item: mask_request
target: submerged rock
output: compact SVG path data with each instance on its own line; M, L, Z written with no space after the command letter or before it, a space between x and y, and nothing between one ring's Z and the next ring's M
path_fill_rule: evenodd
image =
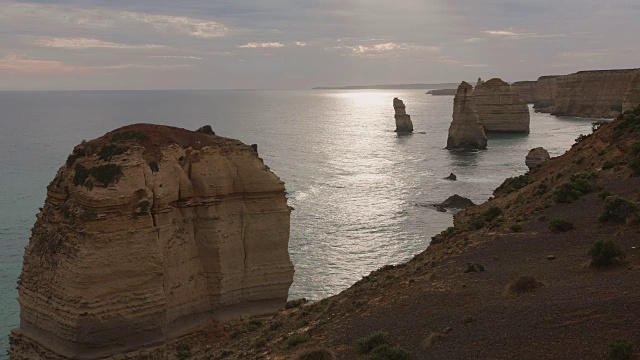
M483 125L486 132L498 132L529 133L530 115L528 105L521 99L519 95L511 90L511 86L507 83L498 78L493 78L477 86L473 93L475 106L479 116L480 121Z
M10 355L13 359L40 358L102 358L162 344L199 330L204 324L245 314L254 315L275 311L285 306L294 271L288 252L290 209L287 205L284 184L262 161L250 147L238 141L172 127L138 123L119 129L77 147L49 185L45 205L39 213L26 249L18 288L20 308L20 328L12 332Z
M542 147L538 147L529 151L525 159L525 163L530 170L532 170L545 161L550 159L549 153Z
M474 105L473 92L473 87L466 82L462 82L458 88L454 100L453 119L449 129L446 149L486 149L487 145L487 140L484 129Z
M457 176L455 174L451 173L450 174L450 175L444 178L447 180L455 181L457 180Z
M395 112L396 129L395 132L404 133L409 133L413 132L413 125L411 120L410 115L406 114L406 110L403 101L398 98L393 98L393 105Z

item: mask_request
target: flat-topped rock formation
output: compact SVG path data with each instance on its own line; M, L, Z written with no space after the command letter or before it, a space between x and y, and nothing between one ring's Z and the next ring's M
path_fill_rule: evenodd
M410 116L406 113L406 109L403 101L398 98L393 98L393 105L395 112L396 129L395 132L404 133L409 133L413 132L413 125Z
M474 105L473 88L470 84L463 82L459 85L454 101L453 119L449 129L446 149L486 149L487 145L487 139L484 129Z
M550 156L547 150L542 147L538 147L528 151L530 152L526 155L525 162L526 166L531 170L535 168L542 163L550 159Z
M511 84L511 91L519 95L522 100L526 103L534 103L535 99L536 81L518 81Z
M270 170L250 147L238 141L212 135L213 131L194 132L172 127L147 124L137 124L118 129L94 140L78 145L49 185L45 204L38 215L25 254L19 284L20 328L13 330L10 353L12 359L96 359L164 343L193 332L201 326L242 314L258 314L274 311L284 306L294 271L288 251L290 209L287 204L283 182Z
M434 96L453 96L455 95L457 90L455 89L440 89L436 90L431 90L426 93Z
M622 111L630 111L634 109L640 105L640 73L637 73L630 82L625 93L623 97Z
M510 85L498 78L494 78L482 83L476 87L473 93L475 107L480 120L484 127L486 132L508 132L529 133L530 118L529 109L526 103L522 101L519 95L511 91Z
M557 78L560 76L542 76L536 81L534 99L534 108L541 110L548 108L554 105L556 96L557 86Z

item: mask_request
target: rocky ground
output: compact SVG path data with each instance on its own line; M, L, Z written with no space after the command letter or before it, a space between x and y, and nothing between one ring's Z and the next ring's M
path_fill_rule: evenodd
M616 340L623 340L640 347L640 242L639 209L632 203L640 201L640 109L635 114L602 126L591 135L580 139L565 155L548 161L524 176L506 181L489 201L457 213L454 227L443 232L441 240L407 263L379 269L341 293L316 303L301 304L266 317L240 319L232 323L212 327L210 332L175 344L167 352L181 359L312 359L299 356L302 352L314 348L326 349L340 359L460 359L608 359L608 346ZM613 265L595 267L587 253L595 241L612 240L627 256L613 259ZM358 340L378 331L386 331L389 346L386 352L395 356L362 355L358 348ZM601 218L608 204L612 217L606 221ZM327 356L314 359L331 359Z

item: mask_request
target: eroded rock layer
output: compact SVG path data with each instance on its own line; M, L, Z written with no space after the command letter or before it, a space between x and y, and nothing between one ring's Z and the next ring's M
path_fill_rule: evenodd
M622 70L583 71L563 76L557 78L557 88L553 105L543 108L542 111L558 115L597 117L615 117L621 112L624 95L627 91L632 80L640 71L636 69L624 69Z
M446 149L485 149L487 146L487 140L484 129L474 105L473 88L470 84L463 82L459 85L454 101L453 119L449 129Z
M634 109L640 105L640 72L635 75L629 84L627 90L624 95L623 100L622 111L630 111Z
M535 103L535 97L536 81L519 81L511 84L511 89L514 93L519 95L522 100L526 103Z
M406 109L403 101L398 98L393 98L393 105L395 112L396 129L395 132L406 133L413 132L413 125L410 116L406 113Z
M238 141L166 126L139 124L115 130L98 139L78 145L48 187L47 199L37 218L25 255L18 288L21 313L20 328L14 331L10 353L13 359L42 358L21 349L44 348L51 357L94 359L163 343L194 331L207 322L222 320L241 314L255 314L276 310L284 305L294 274L288 251L290 209L287 205L284 184L262 161L250 147Z
M480 121L483 125L486 132L514 132L529 133L530 118L529 109L526 103L522 101L519 95L513 92L509 84L497 78L493 78L477 86L473 93L476 110L478 113Z

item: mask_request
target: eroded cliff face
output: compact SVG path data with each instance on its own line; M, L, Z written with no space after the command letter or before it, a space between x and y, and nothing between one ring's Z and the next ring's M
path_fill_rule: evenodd
M557 78L560 76L542 76L537 80L535 85L534 104L534 108L541 110L553 106L555 102L557 87Z
M290 207L286 203L284 183L268 168L251 148L238 141L166 126L139 124L118 129L98 139L78 145L48 187L45 205L38 215L29 243L25 250L23 268L18 286L21 324L12 334L11 359L62 358L94 359L160 344L192 332L205 324L243 314L265 313L282 307L286 301L294 270L288 252Z
M630 82L626 91L624 95L623 100L622 111L630 111L634 109L640 105L640 73L636 74Z
M526 103L534 103L535 101L536 81L521 81L511 84L511 89L514 93L519 95L522 100Z
M449 129L446 149L485 149L487 146L487 139L484 129L474 105L473 86L463 81L459 86L454 101L453 119Z
M480 121L483 125L486 132L512 132L529 133L530 118L529 109L526 103L521 100L520 96L512 91L510 85L498 78L494 78L482 83L475 88L473 95L476 110L479 116Z

